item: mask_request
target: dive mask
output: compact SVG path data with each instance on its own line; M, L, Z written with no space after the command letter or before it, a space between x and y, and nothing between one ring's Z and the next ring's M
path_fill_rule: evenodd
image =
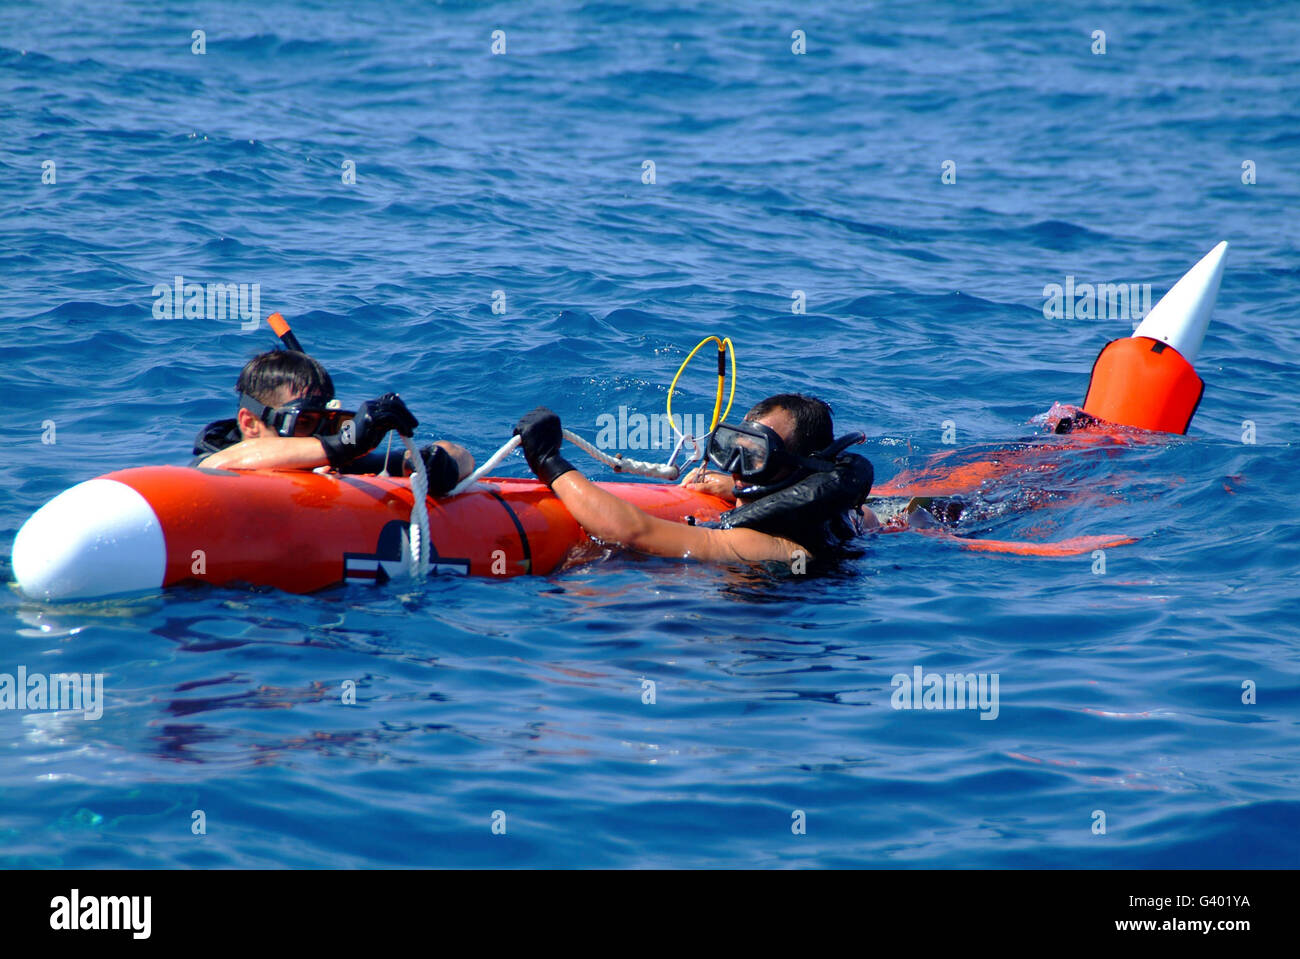
M280 407L269 407L248 394L240 393L240 408L247 409L282 437L305 437L337 434L345 423L353 419L356 412L341 409L337 400L325 401L321 398L302 397Z
M749 422L737 424L718 423L710 437L707 449L708 459L721 470L738 475L751 486L760 486L770 483L783 472L793 468L815 471L828 471L835 468L834 462L826 459L799 456L787 450L780 434L765 425Z

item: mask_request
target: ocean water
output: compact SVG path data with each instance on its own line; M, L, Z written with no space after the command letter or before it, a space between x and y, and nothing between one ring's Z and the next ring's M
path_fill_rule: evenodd
M1294 866L1300 863L1300 632L1295 623L1300 524L1293 509L1300 301L1300 10L1292 3L1047 4L773 3L222 3L7 3L0 7L0 385L7 410L0 442L1 670L103 672L104 716L0 711L0 864L79 867L468 866ZM512 582L453 580L295 596L262 589L185 589L116 602L45 607L17 593L7 545L28 515L69 485L125 466L186 463L196 430L229 412L238 368L274 338L236 317L155 319L156 284L258 283L260 314L282 310L349 402L400 389L431 436L459 440L483 461L531 406L546 403L588 437L602 414L658 412L684 353L709 333L736 339L740 406L792 388L830 400L840 429L863 428L880 482L936 453L999 458L1053 402L1080 403L1099 347L1132 329L1129 317L1044 318L1046 284L1149 283L1156 298L1221 238L1232 243L1217 309L1197 366L1208 387L1189 436L1074 450L985 490L960 535L1035 542L1107 534L1137 538L1096 558L986 554L913 532L864 540L862 554L807 576L615 556ZM999 711L892 709L893 676L914 671L997 674ZM688 373L674 410L710 411L709 361ZM357 683L357 706L339 705L346 680Z

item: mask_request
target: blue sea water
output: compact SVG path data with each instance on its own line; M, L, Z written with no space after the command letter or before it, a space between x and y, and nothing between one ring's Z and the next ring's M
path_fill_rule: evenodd
M10 866L150 867L395 866L1296 866L1300 861L1295 397L1300 291L1300 17L1296 4L819 3L328 3L5 3L0 10L0 386L6 403L0 464L0 574L13 581L7 546L30 513L70 484L129 465L184 463L197 428L230 412L237 369L274 338L235 319L153 318L157 283L259 283L261 314L282 310L351 403L397 388L432 435L463 442L482 462L529 407L546 402L588 437L603 413L660 411L672 373L701 336L730 334L739 345L739 406L790 388L825 396L843 428L864 428L880 481L941 451L945 420L971 455L995 455L1055 401L1079 403L1098 348L1132 329L1129 319L1044 319L1048 283L1151 283L1157 297L1221 238L1232 244L1214 321L1197 364L1207 391L1188 437L1066 453L1051 475L1025 474L985 494L991 508L962 532L1000 540L1122 534L1138 540L1105 553L1050 559L979 553L911 533L871 538L860 555L810 577L615 556L547 576L288 595L268 590L188 589L115 602L48 607L4 591L1 670L103 672L107 704L100 721L54 712L0 712L0 863ZM998 674L1000 713L891 709L892 677L914 670ZM675 410L710 410L709 361L689 372ZM343 681L357 682L358 705L339 705Z

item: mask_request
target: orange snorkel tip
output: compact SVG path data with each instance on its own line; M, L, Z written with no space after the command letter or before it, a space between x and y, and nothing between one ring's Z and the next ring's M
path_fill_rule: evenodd
M287 349L299 352L306 353L285 319L280 312L274 312L268 318L268 323Z

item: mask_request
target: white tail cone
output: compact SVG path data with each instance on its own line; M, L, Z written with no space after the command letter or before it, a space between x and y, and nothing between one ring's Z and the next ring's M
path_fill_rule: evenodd
M1229 243L1222 241L1181 278L1151 310L1133 333L1133 337L1148 337L1165 343L1172 347L1189 363L1194 364L1202 344L1217 296Z
M162 587L166 565L166 548L161 526L151 506L139 492L118 481L98 478L73 486L42 507L20 529L13 544L12 559L15 576L24 595L41 600L88 599Z

